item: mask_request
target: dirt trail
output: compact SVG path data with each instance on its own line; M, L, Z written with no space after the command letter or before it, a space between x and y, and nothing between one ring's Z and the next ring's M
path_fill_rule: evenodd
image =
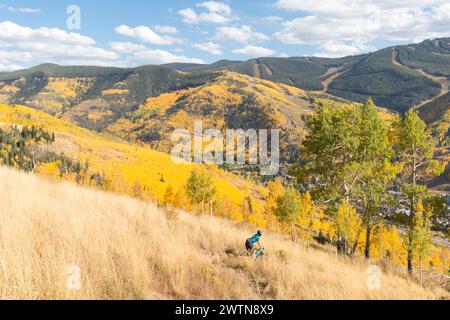
M253 67L254 72L255 76L255 77L260 78L261 78L261 71L258 63L256 62L254 62Z
M273 71L265 64L258 61L255 61L253 65L253 70L255 74L255 77L259 78L263 78L262 77L263 72L264 72L269 75L273 75Z
M342 67L340 68L333 67L329 69L328 70L328 71L319 78L324 78L329 77L321 82L324 88L321 92L326 93L328 90L329 85L337 78L347 72L349 70L344 70L344 72Z
M449 79L445 77L438 77L431 74L427 72L423 69L419 69L411 68L403 64L399 61L398 52L395 48L392 51L392 63L397 66L408 69L409 70L415 71L419 73L423 76L431 80L440 84L441 88L441 89L440 93L436 96L428 100L422 102L414 108L419 108L424 105L433 101L445 95L450 91L449 88Z
M273 71L272 70L268 65L264 64L262 64L262 68L265 72L271 76L273 75Z

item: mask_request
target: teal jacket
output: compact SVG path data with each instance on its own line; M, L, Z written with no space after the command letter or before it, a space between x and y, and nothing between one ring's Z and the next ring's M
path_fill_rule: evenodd
M260 241L260 236L257 234L255 235L249 239L249 241L252 245Z

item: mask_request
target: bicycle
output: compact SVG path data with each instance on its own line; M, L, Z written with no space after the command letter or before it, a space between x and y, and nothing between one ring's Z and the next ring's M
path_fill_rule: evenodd
M239 251L237 254L237 256L243 256L252 257L255 259L262 258L263 256L267 256L267 254L264 247L261 247L256 251L254 255L252 255L251 256L250 251L246 250Z

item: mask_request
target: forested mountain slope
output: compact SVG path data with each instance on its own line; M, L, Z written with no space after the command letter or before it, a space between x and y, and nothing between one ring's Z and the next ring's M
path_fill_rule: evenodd
M368 97L372 97L377 104L395 111L404 112L410 108L435 99L440 95L442 82L432 78L428 75L448 79L450 75L450 38L428 40L417 44L395 46L364 55L334 59L308 57L290 58L260 58L243 62L233 61L221 61L210 65L172 64L167 66L187 72L213 70L229 70L298 87L305 90L324 90L333 95L360 102L366 101ZM397 54L393 59L394 50Z

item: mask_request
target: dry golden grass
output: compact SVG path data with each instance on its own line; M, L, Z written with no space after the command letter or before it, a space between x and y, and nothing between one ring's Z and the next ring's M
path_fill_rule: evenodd
M423 289L416 283L397 275L382 275L382 290L369 290L366 285L368 266L363 262L349 262L325 252L305 248L274 235L266 236L265 243L271 254L267 259L256 262L245 257L226 256L226 248L240 249L244 240L253 231L219 219L194 217L187 214L161 210L150 204L120 196L83 188L66 183L56 183L9 169L0 166L0 299L173 299L382 299L430 299L449 298L448 293L440 289ZM68 268L74 264L81 269L81 290L69 290L67 286Z

